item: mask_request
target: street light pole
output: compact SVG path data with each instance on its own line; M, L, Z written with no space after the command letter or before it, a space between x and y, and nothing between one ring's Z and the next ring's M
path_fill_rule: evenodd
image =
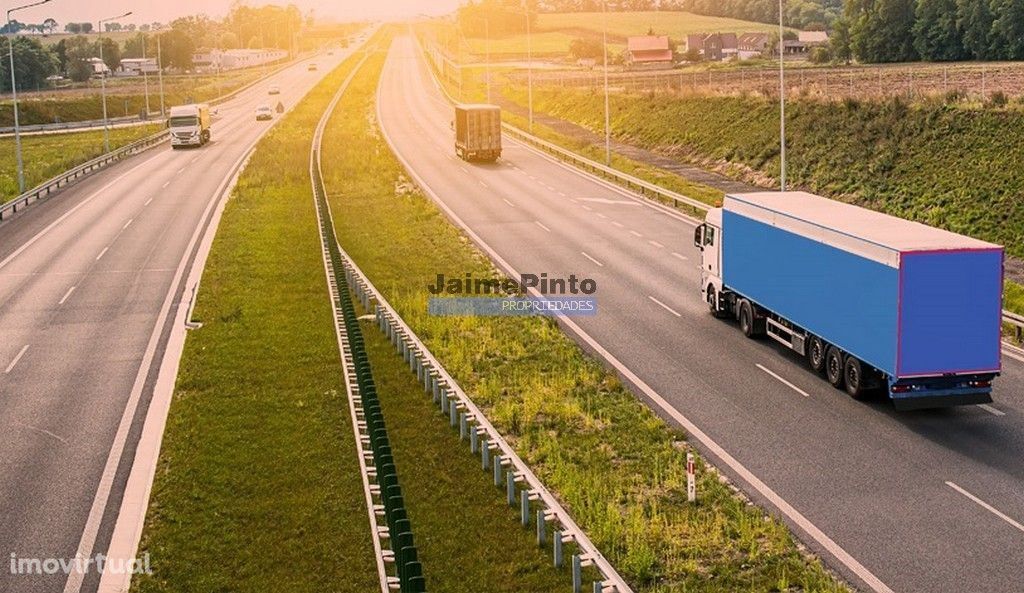
M157 56L158 78L158 83L160 94L160 112L162 120L165 116L165 104L164 87L162 77L162 64L161 41L161 37L158 33L156 36L157 40Z
M485 62L485 76L486 86L487 102L491 104L491 87L490 64L490 50L489 27L489 18L485 17L484 21L485 27L485 51L486 55Z
M523 0L523 6L525 11L526 19L527 46L528 56L528 129L532 134L534 117L533 110L532 67L532 47L530 21L530 15L529 11L528 0Z
M610 135L610 104L609 95L608 72L607 33L607 1L602 1L603 9L603 59L604 81L605 141L605 165L611 166Z
M7 11L9 57L9 61L13 107L16 150L17 173L19 188L19 194L25 192L24 167L20 134L18 101L17 96L13 41L14 34L11 16L13 12L44 4L51 0L42 0L37 2L13 8Z
M130 11L126 13L115 17L99 20L97 29L100 35L99 43L101 66L101 85L102 105L104 128L104 152L110 152L109 131L109 124L107 110L107 104L105 88L106 70L110 70L106 66L103 56L103 46L102 29L103 23L126 17L133 13Z
M148 89L148 76L146 60L146 49L148 38L149 37L142 33L142 57L143 61L141 67L144 77L145 101L145 105L146 119L148 119L150 112L150 101Z
M780 173L781 191L786 191L786 144L785 121L785 103L784 60L784 49L783 8L783 0L779 0L779 38L778 42L779 52L780 108Z

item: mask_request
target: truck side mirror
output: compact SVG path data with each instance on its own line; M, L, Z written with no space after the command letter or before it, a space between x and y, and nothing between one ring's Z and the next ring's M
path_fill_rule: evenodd
M705 225L701 224L695 228L694 235L694 245L703 252L703 237L704 233Z

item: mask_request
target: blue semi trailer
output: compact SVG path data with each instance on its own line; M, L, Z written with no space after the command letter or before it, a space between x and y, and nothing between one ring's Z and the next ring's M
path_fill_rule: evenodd
M899 410L991 402L991 381L1000 373L1003 247L804 192L762 192L726 196L722 208L712 209L695 233L695 243L702 251L701 294L715 316L735 317L747 337L769 336L800 354L833 385L859 399L872 390L884 390Z

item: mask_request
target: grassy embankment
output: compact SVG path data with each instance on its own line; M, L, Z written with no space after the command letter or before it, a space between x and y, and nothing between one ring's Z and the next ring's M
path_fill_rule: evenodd
M103 119L102 100L98 83L91 81L88 88L57 90L37 94L19 95L19 120L22 125L47 124L57 121L68 122ZM227 72L219 77L211 75L186 75L164 76L165 108L191 101L206 101L231 92L261 77L264 73L263 68L252 68L241 71ZM146 108L145 91L141 76L128 79L112 79L107 86L107 107L109 117L137 116ZM155 76L149 76L149 104L151 112L159 111L160 105L159 89ZM0 127L13 126L13 105L10 100L0 101ZM269 65L267 72L280 66Z
M481 277L497 273L490 262L422 194L412 188L374 124L374 84L364 79L352 88L345 119L335 118L324 148L326 182L340 242L503 433L542 479L551 487L616 566L640 591L845 590L817 561L804 556L783 524L739 498L702 461L699 467L698 504L685 503L685 443L683 435L667 426L601 365L584 354L554 323L547 319L430 317L426 314L427 286L439 271L469 273Z
M787 106L788 174L790 185L906 218L1005 245L1009 254L1024 258L1024 171L1018 166L1024 155L1024 112L1012 109L965 109L931 101L910 105L895 100L881 103L849 101L841 102L793 101ZM778 106L772 101L754 97L718 97L613 95L612 100L612 128L617 139L689 162L715 168L732 176L770 187L778 175ZM603 98L598 94L568 89L534 89L534 110L596 130L603 127ZM1006 307L1024 312L1020 286L1008 284ZM525 91L518 88L505 93L519 104L526 104Z
M26 188L31 188L57 175L104 153L103 130L94 131L46 135L27 135L22 137L23 156ZM14 137L2 137L0 141L0 205L18 195L15 141ZM110 145L112 150L154 133L162 127L155 124L151 126L141 126L110 129Z
M237 590L254 591L369 591L375 588L376 572L320 254L308 175L309 138L324 107L355 61L349 59L261 141L225 211L204 277L195 314L205 325L188 336L141 549L150 553L156 574L136 580L135 591ZM556 571L493 490L488 479L431 407L413 378L376 329L367 326L366 335L404 493L431 591L461 591L469 583L485 591L557 591L567 586L565 573ZM343 104L336 118L345 118Z

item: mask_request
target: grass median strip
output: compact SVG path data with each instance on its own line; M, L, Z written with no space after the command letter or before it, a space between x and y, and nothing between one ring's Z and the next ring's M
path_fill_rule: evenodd
M356 79L345 100L345 117L334 117L324 141L323 166L340 242L422 339L551 489L558 495L595 542L631 583L643 591L695 590L710 591L763 590L841 591L845 588L816 561L801 553L785 526L739 497L710 469L699 463L698 504L685 502L685 443L683 435L667 426L597 362L589 358L549 320L534 318L429 317L426 313L427 287L440 271L460 271L478 278L497 273L491 264L408 180L377 129L374 100L381 59L367 63L376 76Z
M377 577L352 432L344 399L344 387L324 277L308 174L309 137L333 92L355 62L352 57L324 80L261 141L225 210L203 279L195 314L204 327L189 334L165 435L140 551L150 553L154 575L137 577L132 589L142 592L172 591L365 592L377 587Z

